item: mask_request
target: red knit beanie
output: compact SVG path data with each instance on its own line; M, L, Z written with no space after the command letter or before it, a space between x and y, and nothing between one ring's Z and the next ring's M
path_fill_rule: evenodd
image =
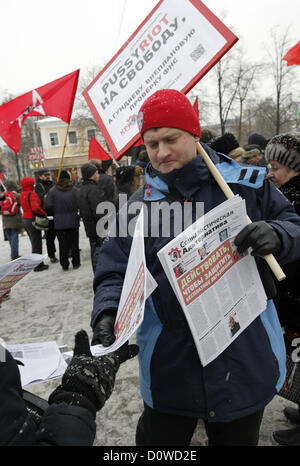
M183 93L173 89L163 89L157 91L144 102L138 114L137 123L138 121L138 127L142 137L144 132L153 128L164 127L177 128L188 132L199 137L201 136L201 132L199 120L195 110L189 100Z

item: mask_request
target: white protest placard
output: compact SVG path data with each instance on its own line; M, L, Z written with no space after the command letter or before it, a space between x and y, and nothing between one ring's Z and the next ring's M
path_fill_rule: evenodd
M120 159L125 152L138 140L137 115L142 103L152 94L159 89L168 88L179 90L186 94L222 57L234 44L238 39L200 0L161 0L135 32L105 67L83 92L85 98L116 160Z

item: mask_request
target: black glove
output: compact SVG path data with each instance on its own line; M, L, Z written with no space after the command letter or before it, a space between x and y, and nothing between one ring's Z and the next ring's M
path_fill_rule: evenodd
M49 398L49 404L62 402L87 408L95 418L96 412L101 409L106 401L111 395L115 381L115 377L121 363L135 356L138 352L138 345L130 345L123 347L120 353L118 351L99 358L92 356L87 333L83 329L75 335L75 344L73 357L69 365L62 378L62 382L52 393Z
M253 250L251 255L256 256L264 256L268 254L276 254L280 251L281 247L281 241L275 230L271 225L264 221L258 221L250 224L245 227L236 237L234 242L237 247L238 252L242 253L251 246Z
M103 312L97 322L93 332L92 345L101 344L106 347L111 345L115 341L114 328L115 321L117 310L108 309Z

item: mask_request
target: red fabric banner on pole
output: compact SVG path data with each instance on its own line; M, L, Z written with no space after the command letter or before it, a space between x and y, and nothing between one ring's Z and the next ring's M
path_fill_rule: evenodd
M296 65L300 65L300 40L296 45L289 50L283 58L283 60L287 61L287 66Z
M88 160L93 159L98 159L104 161L111 160L112 158L102 147L97 140L93 137L92 137L89 144L89 151Z
M199 120L199 110L198 101L198 97L196 97L196 99L193 105L193 107L195 111L198 118Z
M78 83L79 69L69 74L45 85L28 92L0 106L0 135L6 143L15 153L19 152L21 145L21 127L27 117L32 116L53 116L59 118L65 122L70 123L74 100Z

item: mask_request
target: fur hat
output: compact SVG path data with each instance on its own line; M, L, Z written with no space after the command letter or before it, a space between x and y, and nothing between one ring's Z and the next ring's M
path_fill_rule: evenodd
M258 155L261 155L261 150L257 148L254 148L250 150L245 150L244 154L243 155L243 159L248 159L254 157Z
M201 142L208 144L208 143L217 138L217 134L213 129L207 128L205 128L201 130Z
M224 135L219 137L208 144L214 151L219 152L228 156L230 152L239 147L239 143L235 137L232 133L225 133Z
M291 134L283 134L277 135L270 140L266 147L265 152L265 159L267 163L271 161L276 161L281 164L287 167L295 170L300 172L300 138Z
M168 127L181 129L199 137L201 136L201 131L198 117L192 105L187 97L183 93L173 89L163 89L157 91L144 102L138 114L137 122L142 138L145 131L154 128Z
M86 163L81 167L81 171L83 179L86 180L87 180L93 176L95 172L99 171L98 170L96 166L90 163Z
M260 152L258 153L262 153L262 149L260 145L256 144L247 144L249 145L245 145L244 148L246 152L249 151L254 150L252 149L256 149Z
M121 166L116 168L116 185L119 192L125 192L129 194L135 191L137 186L139 185L139 181L143 173L143 169L136 165L131 165L127 166Z

